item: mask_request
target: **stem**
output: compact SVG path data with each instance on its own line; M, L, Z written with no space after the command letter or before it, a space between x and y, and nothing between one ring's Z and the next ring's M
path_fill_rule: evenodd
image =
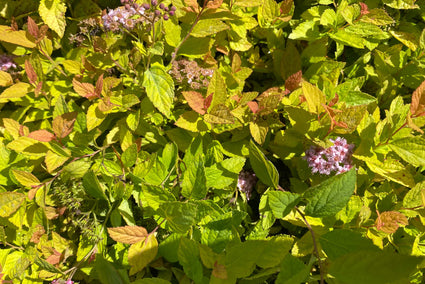
M169 64L171 65L175 60L176 57L179 50L183 44L189 37L195 26L199 21L202 14L205 9L206 5L204 4L202 8L198 14L197 15L195 20L185 37L179 44L175 49L172 55L172 58ZM208 2L207 0L206 2Z
M318 260L318 262L320 273L320 284L324 284L324 278L323 273L322 264L319 253L317 245L317 242L315 234L311 226L307 220L306 219L304 215L298 208L299 207L295 207L296 211L300 214L307 227L311 234L313 243L314 251L315 254Z
M68 76L56 62L54 62L54 60L40 47L38 48L41 53L54 65L56 69L58 69L60 73L66 77L68 77Z

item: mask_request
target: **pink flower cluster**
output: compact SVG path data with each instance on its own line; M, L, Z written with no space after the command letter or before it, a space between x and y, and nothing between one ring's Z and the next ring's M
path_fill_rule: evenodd
M334 145L324 149L320 147L314 146L310 147L306 152L305 158L312 169L312 173L317 173L329 175L336 170L336 175L347 171L352 168L352 163L351 158L354 146L354 144L348 144L345 138L338 137L334 140L330 139L330 141L334 143Z
M52 281L51 284L74 284L74 281L70 280L66 280L56 279Z
M244 192L248 201L251 197L252 191L258 180L258 179L254 173L248 171L242 170L239 174L237 185L238 188L243 194Z
M4 71L8 71L11 68L15 68L17 67L14 61L13 60L12 56L6 54L2 54L1 56L0 54L0 70Z
M129 4L124 5L112 10L109 10L108 14L102 16L103 24L106 30L117 31L121 27L130 30L134 28L138 20L133 18L134 16L139 15L144 15L146 8L150 9L148 5L147 7L144 5L140 6L136 4L131 5Z

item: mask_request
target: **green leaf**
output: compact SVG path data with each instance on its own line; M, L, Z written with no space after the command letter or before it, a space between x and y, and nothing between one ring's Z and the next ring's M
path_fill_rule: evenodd
M322 104L326 104L326 98L322 91L317 87L305 81L303 82L302 83L302 87L303 95L305 96L308 106L310 112L316 114L320 113L324 110Z
M137 146L136 144L132 144L124 151L121 158L122 162L125 167L129 167L133 166L136 162L138 153L137 150Z
M167 220L167 224L173 232L182 234L187 232L195 222L195 218L197 214L197 206L192 203L184 203L176 201L177 202L165 202L160 205L157 211L159 215Z
M223 78L218 70L215 70L212 77L210 80L207 91L207 95L213 95L211 103L208 110L212 110L216 105L221 105L225 104L227 97L227 91L226 84Z
M409 163L416 167L425 166L425 139L418 137L407 137L397 140L391 141L389 145L390 149L397 153L398 156L408 163Z
M184 271L188 277L192 279L196 283L201 283L203 276L203 267L199 257L199 251L198 244L194 240L190 240L186 238L181 238L180 243L178 250L178 256L179 262L183 267Z
M423 182L418 183L411 189L406 194L403 199L403 207L408 208L412 208L425 205L424 204L422 199L422 195L423 191L425 194L425 181L421 181Z
M328 257L332 261L346 254L357 252L362 250L366 251L377 252L381 250L376 246L375 246L371 240L364 237L359 233L354 231L348 230L342 230L336 229L332 231L325 234L320 237L320 244Z
M420 7L416 4L415 5L416 0L383 0L383 3L388 6L395 9L416 9Z
M97 273L98 279L102 282L100 283L111 284L122 284L126 283L122 278L116 267L110 262L104 259L102 255L98 254L100 255L96 255L95 263L94 266Z
M376 284L399 283L410 283L409 278L410 274L416 270L416 266L422 262L422 258L390 252L357 251L342 256L333 261L330 265L329 269L329 273L335 277L339 281L349 284L356 284L360 283L365 284Z
M165 71L164 67L158 64L153 64L149 70L145 71L142 85L146 88L146 92L149 99L158 110L166 116L170 118L173 103L174 95L174 84L172 79L170 75Z
M16 212L27 197L24 194L15 192L0 192L0 217L7 217Z
M298 203L300 200L300 196L297 194L289 192L275 191L270 191L267 193L268 199L268 203L273 213L276 218L282 218L286 216Z
M373 24L378 26L382 26L392 24L394 23L394 21L387 13L384 9L372 9L368 11L370 12L368 13L363 15L360 19L361 22L364 22Z
M128 262L131 266L129 274L132 275L140 271L148 265L151 261L155 259L158 251L158 243L156 238L154 234L149 234L147 238L137 243L131 245L128 251Z
M184 173L182 184L182 195L187 198L200 199L204 199L207 193L206 178L204 164L204 159L203 155L196 155Z
M35 177L32 173L24 171L18 170L12 170L12 172L17 181L24 186L29 187L37 186L40 185L40 182L37 177Z
M377 100L376 98L366 93L364 93L360 91L356 91L352 91L344 92L339 94L339 102L343 102L348 106L366 105L369 104L376 102Z
M164 21L163 24L165 32L165 40L167 44L173 47L177 47L181 40L181 26L175 23L171 20L169 21Z
M4 71L0 71L0 86L4 87L9 86L13 84L13 80L10 74Z
M290 254L287 254L281 263L280 267L281 267L280 271L278 275L275 284L295 284L304 283L308 277L310 268L303 263L302 261L295 257Z
M210 37L201 38L189 37L181 46L178 52L178 55L181 55L186 56L190 58L197 58L201 57L209 52L211 48L213 42Z
M66 25L66 21L65 17L66 7L64 0L41 0L38 11L45 24L51 29L56 32L61 39L63 37Z
M87 111L86 120L87 126L87 130L90 131L98 127L105 119L107 115L103 112L99 110L98 105L97 103L95 104L90 105Z
M309 216L316 217L332 216L339 212L348 202L356 187L356 169L353 167L350 171L331 177L318 185L310 188L309 190L305 192L303 197L308 201L305 209L305 214Z
M73 162L72 162L64 167L63 169L65 173L69 174L70 176L75 178L79 178L83 177L90 167L90 163L82 160L78 160Z
M142 202L145 202L145 204L155 210L157 210L163 202L171 201L175 201L175 198L173 194L167 190L162 188L158 186L142 185L142 189L143 195L141 198Z
M107 200L107 198L96 176L92 170L89 170L83 177L82 181L83 187L86 192L87 193L93 197L99 199Z
M330 33L329 36L338 43L356 48L363 49L364 47L364 39L351 33L346 32L345 30L340 30L340 29L335 33Z
M213 124L230 124L234 123L234 118L230 110L226 105L222 104L218 104L211 108L208 114L205 114L204 117L205 122L207 122Z
M259 179L265 184L271 187L278 188L279 184L279 176L278 172L273 163L268 160L261 151L251 140L249 150L249 155L250 161L252 168Z
M320 37L320 33L318 25L316 21L306 21L301 23L292 30L291 34L289 36L290 39L299 40L307 40L311 41L319 38Z
M55 169L56 169L64 164L70 157L64 156L53 151L49 150L46 154L45 159L46 166L49 173L53 173Z
M198 21L198 22L191 33L191 36L196 37L205 37L211 35L216 34L219 32L229 29L229 26L227 25L223 22L217 19L206 19Z
M176 122L175 125L186 130L194 132L200 132L207 131L209 126L205 123L200 115L194 111L187 111L180 115L180 116Z

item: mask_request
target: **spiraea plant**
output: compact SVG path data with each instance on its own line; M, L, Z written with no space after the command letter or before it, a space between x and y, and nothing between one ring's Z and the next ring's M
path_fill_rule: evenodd
M425 39L424 2L403 0L368 1L218 0L54 0L0 1L0 28L0 283L279 283L342 283L351 284L424 283L425 242L425 137Z

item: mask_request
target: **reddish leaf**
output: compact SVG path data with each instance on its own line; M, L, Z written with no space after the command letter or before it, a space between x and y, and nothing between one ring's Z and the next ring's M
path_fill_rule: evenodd
M300 84L302 80L302 72L301 70L289 76L285 82L285 88L291 92L296 89L300 87Z
M411 103L410 110L413 115L418 115L423 112L424 112L425 108L425 81L423 81L419 87L414 91L412 95L412 99Z
M395 233L400 226L404 226L408 225L408 220L406 216L399 212L395 211L387 211L380 214L378 212L378 217L375 223L377 230L379 230L386 233Z
M43 226L39 224L38 223L35 227L35 231L34 231L30 240L30 242L37 243L41 242L40 241L41 236L45 233L45 230Z
M293 4L293 0L286 0L282 1L282 2L280 6L280 14L283 15L289 14L291 12Z
M37 130L30 133L29 133L28 137L42 142L49 142L55 139L55 135L50 132L46 130Z
M104 74L100 75L96 83L95 94L99 97L100 97L102 92L103 86L103 75Z
M205 100L203 96L199 93L195 91L186 91L181 93L183 94L183 95L186 100L191 108L196 112L202 115L206 113L205 108Z
M248 107L250 108L253 113L257 113L259 111L259 107L257 103L255 101L251 101L247 103Z
M75 78L74 77L72 84L73 82L73 87L76 93L83 97L85 97L89 99L92 99L98 97L96 93L95 94L95 89L93 85L89 83L84 83L80 82Z
M59 264L61 261L61 253L54 249L51 250L53 250L53 254L49 256L46 260L46 262L47 262L53 265Z
M184 2L187 7L185 7L185 10L189 11L187 12L199 13L199 6L197 2L197 0L184 0Z
M38 26L35 22L31 17L28 17L27 23L28 31L35 39L38 39L39 35L39 30Z
M36 96L37 98L38 96L41 92L43 84L43 82L38 82L38 83L35 89L34 88L34 92Z
M334 98L329 102L328 106L331 107L333 106L338 102L339 98L338 94L336 93Z
M224 0L209 0L206 7L212 9L216 9L220 7L222 5L223 1Z
M206 110L210 107L212 100L213 95L212 93L206 97L204 103L204 109Z
M70 134L72 130L77 116L77 112L72 112L70 113L66 113L55 118L54 119L52 123L52 128L56 136L60 139L65 137Z
M367 4L366 4L362 2L359 3L361 10L361 15L364 15L369 13L368 7Z

